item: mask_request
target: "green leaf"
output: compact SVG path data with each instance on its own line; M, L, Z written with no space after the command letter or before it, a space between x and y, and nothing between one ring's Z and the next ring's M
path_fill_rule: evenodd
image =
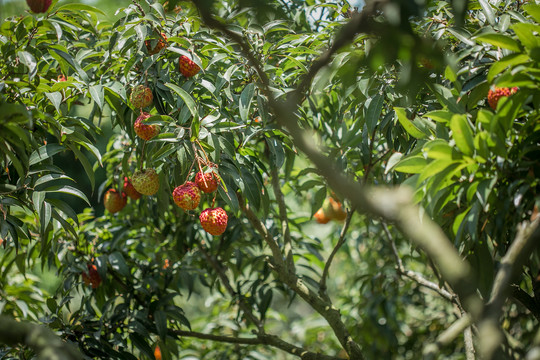
M98 84L98 85L91 86L89 89L89 92L92 98L101 110L103 109L104 101L104 97L103 86Z
M523 5L523 9L531 16L532 16L537 23L540 23L540 5L530 3Z
M447 110L436 110L428 112L422 116L426 117L438 122L445 123L450 121L453 115L453 113Z
M394 108L395 111L399 121L404 128L409 134L415 138L420 139L425 138L426 134L421 131L416 125L407 118L406 112L404 108L399 108L398 107Z
M414 174L417 173L421 173L428 164L428 160L421 156L411 156L413 157L408 157L401 160L399 162L395 167L394 170L395 171Z
M429 163L423 170L420 174L418 181L421 182L428 178L429 178L441 172L456 162L451 160L445 159L438 159Z
M57 144L47 144L34 151L31 155L29 159L29 166L33 165L47 159L60 152L66 149L64 146Z
M82 164L85 171L90 182L92 190L93 191L95 187L95 178L94 171L92 166L85 155L74 145L69 145L69 147L76 157L81 163Z
M112 253L108 256L108 260L113 270L117 271L119 274L125 277L129 277L130 276L130 272L125 260L123 256L120 252L117 251Z
M146 341L143 337L136 333L133 333L129 336L135 346L150 359L154 359L153 351Z
M474 143L473 134L465 115L454 115L451 120L450 125L452 132L452 136L456 143L459 149L466 155L472 156L474 149Z
M35 57L30 53L26 51L19 51L17 54L22 64L23 64L28 67L29 71L29 80L32 81L37 72L37 63Z
M47 188L43 190L44 192L59 193L64 193L72 195L78 197L83 200L90 206L92 206L91 205L88 199L85 194L81 191L73 187L69 186L57 185L59 186L52 186Z
M48 48L50 48L49 53L56 59L60 62L65 61L76 71L84 82L88 82L89 80L88 75L81 67L78 62L73 59L71 55L55 47L57 45L53 45Z
M59 12L78 10L96 13L106 16L106 14L101 10L95 7L88 5L77 3L69 3L71 4L66 4L59 7L56 11Z
M269 146L270 151L272 155L272 157L271 158L274 164L278 169L281 168L285 161L285 152L282 145L280 141L274 137L270 138L267 138L266 141Z
M475 37L474 39L479 42L485 42L493 45L498 47L508 49L512 51L519 52L520 50L518 42L513 39L509 36L495 33L489 33L485 34L482 34Z
M536 47L540 46L540 39L533 34L540 32L540 25L533 24L527 23L516 23L518 24L513 24L511 28L512 28L522 43L526 48L530 50Z
M248 119L249 113L249 111L254 94L255 84L253 83L249 83L243 90L240 97L239 104L239 111L240 117L245 123Z
M241 171L243 180L244 188L242 189L246 196L250 204L254 208L255 212L259 210L261 203L261 198L260 189L256 180L252 173L246 168L242 166Z
M374 131L379 121L384 103L384 96L379 94L372 98L368 106L366 114L366 122L368 130L370 134Z
M488 0L478 0L484 14L490 25L494 25L496 24L495 15L491 5Z
M45 94L46 96L51 102L55 108L57 112L61 112L60 106L63 98L62 93L57 91L58 92L46 93Z
M194 119L198 120L199 117L198 114L197 106L193 98L183 89L171 83L166 83L165 86L166 86L172 90L181 97L191 113Z
M164 340L167 336L167 318L165 312L161 310L156 310L154 313L154 320L155 322L158 335Z
M47 174L43 176L39 178L38 178L34 184L34 189L37 189L39 185L50 183L48 182L55 181L65 179L67 180L74 181L72 178L66 175L60 174Z

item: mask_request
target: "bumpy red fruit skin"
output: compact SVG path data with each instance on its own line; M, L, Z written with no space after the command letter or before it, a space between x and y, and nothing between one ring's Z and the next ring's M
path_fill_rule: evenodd
M27 4L30 8L32 12L37 13L42 13L47 12L52 2L52 0L26 0Z
M216 175L212 172L204 173L200 172L196 174L195 178L195 182L198 187L205 193L211 193L217 190L218 186L218 179Z
M143 112L137 118L134 124L134 130L136 134L141 138L147 141L158 135L160 131L159 126L155 125L148 125L144 124L144 121L151 116L149 113Z
M502 87L504 88L495 87L494 89L490 89L488 93L488 102L490 106L493 110L496 110L498 102L499 102L500 98L505 97L507 97L517 92L519 88L515 87L510 88Z
M173 199L176 204L177 205L184 210L193 210L199 205L200 201L200 191L198 186L193 182L189 181L184 184L175 188L173 192Z
M191 77L197 74L200 70L199 66L194 62L186 56L182 55L179 59L179 71L186 77Z
M102 280L97 270L97 269L96 265L92 264L88 263L90 264L87 264L88 274L84 273L82 273L82 279L86 286L91 285L94 290L96 288L101 284Z
M157 53L164 48L168 46L167 43L167 36L163 33L161 33L161 37L153 49L151 48L152 42L151 40L146 40L145 43L147 50L150 55L153 55Z
M104 196L104 205L107 210L111 213L115 213L121 211L125 206L127 201L125 193L120 194L117 190L113 189L109 189Z
M219 207L217 208L210 208L203 211L199 216L200 222L204 230L214 236L220 235L224 233L226 229L228 220L228 216L224 209Z
M133 186L133 185L130 180L126 177L124 177L124 179L123 192L129 197L134 200L138 200L141 196L141 195Z
M159 189L159 177L154 169L137 170L130 179L135 189L140 193L144 195L154 195Z
M138 109L146 107L151 105L153 101L153 95L151 89L143 85L138 85L134 87L130 96L130 100L133 106Z
M331 219L326 216L322 208L319 208L317 212L314 215L315 220L320 224L327 224Z

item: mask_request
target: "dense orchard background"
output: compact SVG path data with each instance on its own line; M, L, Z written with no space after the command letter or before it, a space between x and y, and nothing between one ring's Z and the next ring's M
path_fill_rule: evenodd
M33 14L23 1L3 1L0 23L0 359L360 359L540 359L540 219L540 4L536 1L461 0L447 1L373 0L363 4L344 1L300 0L99 1L80 3L53 0L48 12ZM110 188L121 194L138 169L155 169L160 189L153 195L131 199L115 213L104 208L104 196ZM203 194L195 210L183 210L174 202L173 191L201 171L213 171L220 178L217 192ZM141 111L130 97L136 85L148 86L153 98L146 124L159 126L159 134L148 141L136 135L133 126ZM225 233L214 236L204 230L198 216L207 208L223 207L228 217ZM193 76L182 75L179 64L187 58L201 70Z

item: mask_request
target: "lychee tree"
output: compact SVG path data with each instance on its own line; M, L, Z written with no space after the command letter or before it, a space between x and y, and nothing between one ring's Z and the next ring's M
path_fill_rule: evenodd
M540 4L515 2L373 1L358 10L345 1L143 1L119 9L114 24L96 6L53 3L45 9L4 20L0 28L0 165L0 341L2 358L46 357L127 359L226 358L248 359L429 358L535 358L540 350L540 271L538 217L540 157L540 100L538 63ZM58 274L58 286L48 290L40 280L42 268ZM69 171L65 156L72 156L83 172Z

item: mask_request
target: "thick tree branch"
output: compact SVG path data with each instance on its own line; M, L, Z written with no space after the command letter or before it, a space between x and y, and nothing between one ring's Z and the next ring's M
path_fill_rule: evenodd
M517 275L520 271L524 263L530 256L534 249L540 242L540 218L530 223L522 223L518 229L518 233L507 252L501 260L500 268L496 275L491 294L490 299L485 309L482 320L479 325L479 340L480 338L479 350L482 357L486 359L490 359L494 357L501 344L504 337L500 328L499 319L503 306L511 292L511 285Z
M30 347L37 355L39 359L48 360L82 360L83 358L80 352L73 346L63 341L49 329L44 326L27 322L19 322L7 316L0 316L0 341L10 346L22 345Z
M295 274L295 266L293 256L292 244L287 214L287 210L284 198L279 181L279 176L277 168L273 165L271 168L271 179L272 185L278 206L281 225L281 231L283 235L284 239L284 252L286 260L287 271Z
M346 240L345 236L348 230L352 217L354 210L348 210L346 218L341 231L339 239L328 258L325 264L319 285L319 292L320 296L324 298L328 301L330 301L329 297L327 293L327 289L326 282L329 274L329 270L335 256Z
M182 337L190 337L204 340L208 340L217 342L256 346L257 345L268 345L280 349L296 356L304 360L338 360L340 358L318 353L311 352L287 342L274 335L266 334L260 334L256 337L251 338L241 337L235 337L216 335L190 331L176 330L171 331L176 335Z
M468 328L472 325L472 318L466 314L460 318L456 321L453 324L437 337L435 343L429 344L424 347L423 353L424 359L432 359L436 358L439 354L440 349L454 342L456 338Z

